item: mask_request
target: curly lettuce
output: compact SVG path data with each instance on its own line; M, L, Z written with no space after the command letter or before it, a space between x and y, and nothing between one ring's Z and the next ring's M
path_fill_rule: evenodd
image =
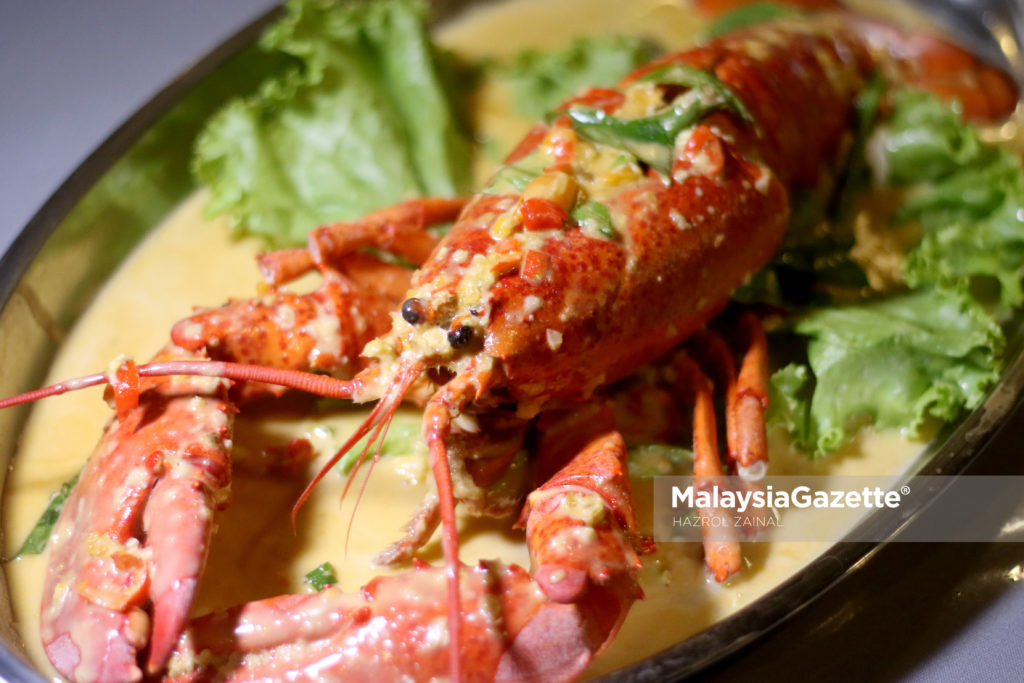
M1024 258L1024 174L1020 159L1004 147L983 143L976 129L962 121L957 107L924 93L908 91L894 94L892 116L874 134L868 146L877 181L906 189L907 198L894 212L892 222L919 221L923 239L907 254L906 291L885 299L856 303L816 302L787 322L786 331L807 339L806 362L793 363L773 374L770 422L785 428L799 446L818 456L833 451L850 440L863 424L902 429L914 436L928 419L948 421L979 405L998 378L1004 344L1003 332L996 320L998 307L977 297L979 279L999 283L998 304L1010 308L1024 303L1021 286Z
M963 123L956 107L919 92L904 92L897 97L895 115L879 134L884 153L883 169L891 183L915 186L911 196L893 218L897 221L918 220L924 233L921 244L909 257L906 273L907 282L912 287L989 277L1000 285L1000 303L1007 308L1019 307L1024 301L1021 279L1024 269L1024 175L1019 157L1007 148L982 143L976 129Z
M541 117L551 111L567 98L585 87L613 86L633 69L651 60L658 50L648 42L632 36L609 35L575 38L562 50L543 51L532 49L521 51L507 64L493 65L498 76L510 85L514 93L514 104L520 113L532 117Z
M420 195L450 196L466 191L469 183L471 145L455 114L454 97L444 86L448 77L425 31L426 5L415 0L390 0L338 3L321 0L290 0L284 17L261 37L260 48L289 57L289 66L264 81L254 95L233 101L212 118L196 141L193 174L212 191L207 214L227 213L234 231L257 234L273 247L303 243L309 230L320 224L356 218L379 208Z
M798 317L792 329L808 338L808 365L789 365L773 377L774 403L778 405L776 418L789 429L798 445L821 455L846 444L855 429L868 421L879 428L902 428L914 437L928 417L950 422L965 408L977 406L998 379L999 359L1003 350L1003 335L997 323L963 290L926 289L856 306L821 308Z

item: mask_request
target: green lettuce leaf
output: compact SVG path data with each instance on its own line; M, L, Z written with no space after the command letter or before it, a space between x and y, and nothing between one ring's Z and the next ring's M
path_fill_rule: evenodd
M797 9L772 2L754 2L722 15L714 20L705 32L711 37L719 37L751 26L801 14Z
M839 282L829 268L850 260L823 258L820 246L801 262L788 252L785 264L770 269L771 279L761 277L753 294L772 294L779 303L802 310L784 329L807 338L806 361L786 366L773 375L770 420L790 432L796 444L820 456L845 444L862 424L902 429L914 435L928 418L949 421L979 404L998 378L1004 341L991 297L978 298L987 291L983 282L998 282L998 301L1006 310L1024 304L1021 280L1024 264L1024 175L1020 159L1008 149L983 142L974 127L962 121L958 106L918 91L893 92L891 117L874 132L866 147L877 181L905 189L906 198L892 215L892 222L919 221L923 240L908 252L905 276L908 291L887 299L868 302L821 298L798 300L788 299L787 269L802 262L803 292L815 287L806 280L812 275L834 285Z
M452 196L468 189L471 145L454 114L452 102L442 85L437 56L425 33L426 6L415 0L390 0L337 3L320 0L290 0L285 17L267 31L261 39L261 48L291 57L291 66L264 81L256 94L230 103L210 120L196 144L192 171L212 191L208 214L228 213L234 230L261 235L272 247L303 243L308 231L316 225L355 218L387 205L420 195Z
M914 435L929 416L948 422L965 410L977 406L998 379L999 359L1005 343L999 326L965 290L926 289L862 305L819 309L799 317L794 326L795 331L810 338L806 355L814 378L813 394L808 403L806 392L806 373L792 366L777 373L772 382L776 399L771 420L790 429L799 441L822 454L840 447L865 422L880 428L902 428Z
M769 425L781 427L790 435L793 445L802 450L813 452L814 439L811 433L809 408L813 390L810 367L801 363L790 363L772 374L769 385L769 407L766 418Z
M906 184L939 179L978 159L984 152L974 127L963 122L957 104L942 101L927 92L911 90L893 92L893 107L891 116L881 131L887 173L883 179L898 184Z
M585 87L594 86L612 86L632 70L656 56L656 49L648 43L636 37L614 36L575 38L565 49L557 51L526 50L518 54L509 64L496 66L497 74L508 82L513 89L515 105L523 115L541 117L551 111L565 99Z
M960 279L990 278L1000 285L1000 303L1009 309L1024 304L1021 276L1024 271L1024 171L1019 157L1008 149L982 143L975 128L961 121L957 107L920 92L901 92L895 99L894 118L879 132L885 155L884 167L891 182L912 186L911 196L893 218L897 221L918 220L924 235L918 248L909 255L905 279L911 287L955 282Z

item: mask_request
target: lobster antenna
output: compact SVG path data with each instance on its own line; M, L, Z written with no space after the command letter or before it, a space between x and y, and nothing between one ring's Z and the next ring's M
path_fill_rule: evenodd
M175 375L190 376L207 376L240 381L256 381L285 387L332 398L350 398L358 385L355 381L346 381L307 372L220 361L166 361L138 365L139 377L150 377ZM106 373L97 373L75 378L0 400L0 410L22 404L102 384L110 384L112 378Z
M38 389L13 396L0 400L0 410L22 404L65 393L103 384L109 384L109 376L105 373L97 373L90 375L71 379Z

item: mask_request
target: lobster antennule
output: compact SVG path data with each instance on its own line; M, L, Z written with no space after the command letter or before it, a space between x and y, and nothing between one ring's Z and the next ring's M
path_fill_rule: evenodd
M357 460L354 464L343 490L341 499L344 500L357 472L361 467L369 451L375 444L374 453L365 477L364 477L346 527L344 550L348 553L348 544L354 524L356 512L365 492L375 465L379 460L383 443L386 437L394 414L392 410L377 426Z
M244 382L260 382L277 385L330 398L350 398L361 385L355 380L341 380L325 375L296 370L219 361L171 361L151 363L139 366L139 375L144 377L174 375L205 376L221 378Z
M299 511L310 495L315 487L354 445L377 426L377 433L371 438L357 460L343 491L342 498L347 494L354 474L359 469L381 430L381 426L389 424L395 412L412 385L422 375L422 366L414 363L399 370L383 397L379 401L366 419L314 476L300 495L292 509L292 522L294 526ZM350 383L358 386L358 378ZM352 393L348 394L345 398L351 397Z

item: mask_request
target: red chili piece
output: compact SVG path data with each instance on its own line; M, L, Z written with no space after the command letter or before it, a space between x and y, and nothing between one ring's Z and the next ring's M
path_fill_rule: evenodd
M531 231L563 228L568 221L568 214L560 207L550 200L539 198L531 198L524 201L519 210L525 229Z
M532 282L538 282L544 279L547 273L549 265L549 258L545 253L534 250L528 250L524 255L521 270L522 277Z
M575 104L593 107L600 109L609 114L614 112L625 100L623 93L618 90L603 88L592 88L579 95L566 100L563 104L558 107L558 111L565 111Z
M725 161L724 154L720 138L706 126L698 126L685 147L685 152L691 159L703 153L708 158L710 175L717 175L723 169Z

